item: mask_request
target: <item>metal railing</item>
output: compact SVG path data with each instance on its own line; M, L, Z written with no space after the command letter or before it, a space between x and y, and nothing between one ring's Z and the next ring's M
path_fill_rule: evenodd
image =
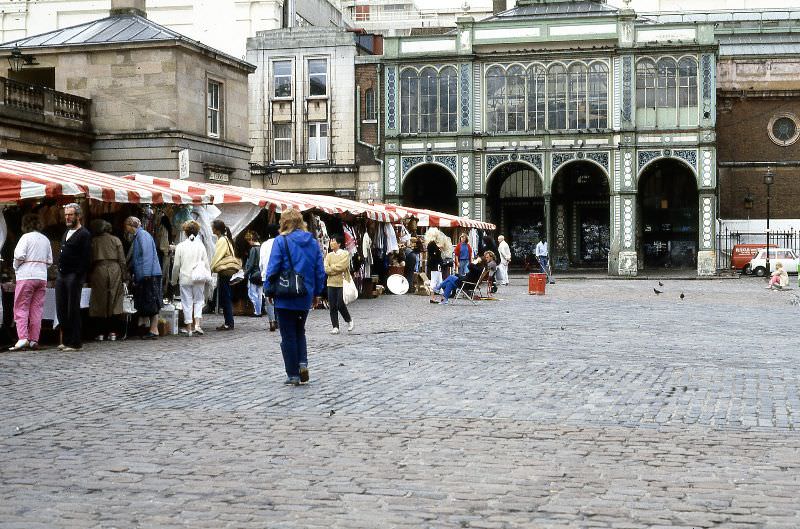
M767 233L763 231L761 232L749 232L729 231L727 228L717 234L717 239L716 266L718 270L730 269L731 263L731 255L734 245L739 244L759 244L761 248L766 247L767 241ZM769 243L779 248L787 248L796 250L800 249L800 232L792 230L786 231L770 231L769 236Z
M8 108L43 115L50 115L86 124L89 119L89 107L92 100L40 86L21 82L6 78L0 77L0 87L2 87L2 105Z

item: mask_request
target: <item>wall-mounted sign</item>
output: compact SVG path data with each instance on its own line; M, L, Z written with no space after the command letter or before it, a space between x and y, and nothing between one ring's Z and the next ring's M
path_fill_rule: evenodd
M207 179L212 181L224 183L230 183L230 174L222 172L212 170L208 170L206 174Z
M179 172L179 179L188 179L190 175L189 149L183 149L178 152Z

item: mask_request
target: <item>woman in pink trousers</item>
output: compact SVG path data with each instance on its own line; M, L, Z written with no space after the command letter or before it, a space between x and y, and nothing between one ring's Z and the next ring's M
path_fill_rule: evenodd
M15 248L13 265L16 275L16 283L14 309L14 316L19 341L9 350L37 349L40 336L42 315L47 283L47 268L53 261L51 244L47 237L40 233L42 224L38 216L34 214L28 214L22 218L22 228L23 234Z

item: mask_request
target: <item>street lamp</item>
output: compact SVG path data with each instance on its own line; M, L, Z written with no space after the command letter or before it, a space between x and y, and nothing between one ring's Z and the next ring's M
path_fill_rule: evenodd
M266 165L253 162L249 163L251 175L255 175L263 177L267 176L271 185L277 186L280 180L281 174L273 161Z
M37 65L35 57L31 55L23 54L19 47L15 46L11 51L8 60L10 68L14 72L18 72L22 70L23 66Z
M771 168L769 166L764 176L764 183L767 188L766 215L766 238L767 242L766 249L766 265L767 277L771 273L770 264L770 251L769 246L770 224L770 212L771 186L774 181L774 174Z

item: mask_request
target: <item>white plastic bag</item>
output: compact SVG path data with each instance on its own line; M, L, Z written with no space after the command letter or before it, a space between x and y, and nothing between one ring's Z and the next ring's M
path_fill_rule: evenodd
M211 281L211 272L209 267L202 261L198 261L192 270L191 277L192 282L196 284L203 284Z
M345 304L348 305L355 301L358 297L359 294L356 286L354 282L351 277L351 279L345 279L343 282L343 299Z

